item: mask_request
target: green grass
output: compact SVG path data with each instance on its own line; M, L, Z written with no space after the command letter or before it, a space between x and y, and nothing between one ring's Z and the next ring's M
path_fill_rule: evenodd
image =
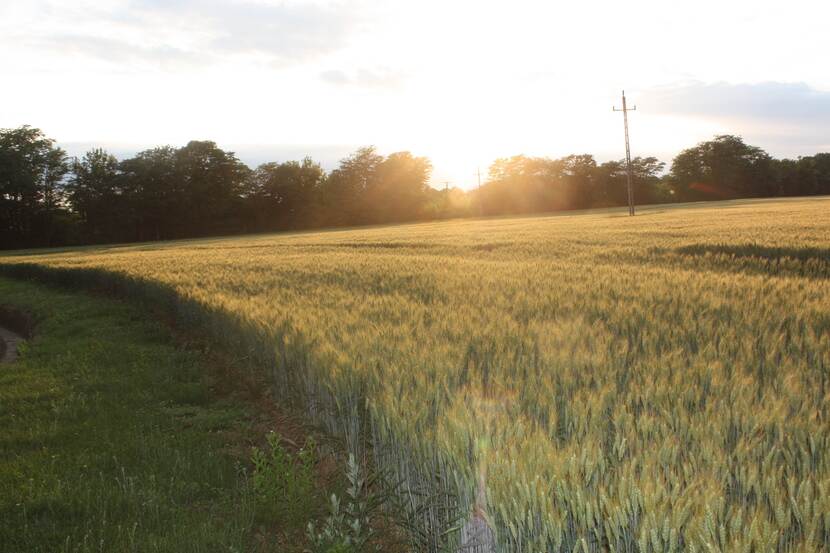
M0 366L0 549L7 553L73 551L252 551L254 508L246 479L241 477L234 457L222 451L227 445L227 431L245 432L246 405L232 400L217 401L210 390L209 371L201 354L176 347L167 328L129 304L0 278L0 302L34 313L37 323L36 336L26 344L19 362Z
M115 291L168 309L181 323L200 330L272 373L279 400L305 406L308 417L342 438L358 459L367 454L400 486L402 504L424 550L437 551L458 537L454 522L475 510L486 514L504 551L660 552L677 550L702 551L809 552L830 548L830 221L827 197L768 201L743 201L646 208L631 219L618 210L548 216L455 221L323 232L198 240L56 252L32 252L0 257L0 267L5 273Z

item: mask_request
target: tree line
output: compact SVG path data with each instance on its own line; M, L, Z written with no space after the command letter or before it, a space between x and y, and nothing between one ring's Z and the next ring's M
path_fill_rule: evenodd
M192 141L180 148L166 146L149 149L121 161L103 149L93 149L80 158L71 158L38 128L0 129L0 249L173 239L217 235L390 223L482 215L516 214L626 205L626 166L622 160L597 163L592 155L573 155L557 159L521 155L496 160L489 169L488 179L479 188L466 192L457 188L438 190L429 186L432 166L428 159L400 151L383 157L373 147L360 148L328 173L313 159L265 163L252 169L211 141ZM635 200L640 204L738 198L830 194L830 152L796 159L778 159L732 135L721 135L679 153L666 173L665 164L652 156L632 159Z

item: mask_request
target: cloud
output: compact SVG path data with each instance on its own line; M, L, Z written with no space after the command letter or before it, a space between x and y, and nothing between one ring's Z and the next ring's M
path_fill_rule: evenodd
M190 66L200 65L209 61L210 56L165 44L147 46L143 45L135 45L125 41L104 37L88 36L68 34L45 38L40 41L41 46L50 49L58 50L65 54L75 54L94 58L105 63L124 65L147 63L166 69L175 69Z
M637 100L643 110L664 115L716 120L750 140L757 141L774 151L786 155L793 155L810 151L827 150L830 146L830 93L815 89L804 83L766 82L751 84L709 83L693 82L688 84L656 88L644 91Z
M756 84L696 83L680 86L652 89L641 95L641 103L648 106L648 110L677 115L808 123L812 122L826 124L830 121L830 92L816 90L803 83L764 82Z
M233 53L258 53L284 61L294 61L305 60L335 50L344 45L355 21L355 15L343 6L287 5L274 6L248 2L238 5L233 9L227 9L225 4L212 2L209 11L213 16L214 28L219 34L210 43L215 50ZM205 9L200 1L197 9Z
M82 10L56 5L43 10L44 18L23 37L27 43L51 52L71 52L109 63L149 63L164 67L174 64L207 65L221 59L252 56L271 65L287 65L307 61L335 51L346 45L358 21L356 11L341 4L327 4L284 2L273 4L252 0L231 2L215 0L135 0L109 9Z

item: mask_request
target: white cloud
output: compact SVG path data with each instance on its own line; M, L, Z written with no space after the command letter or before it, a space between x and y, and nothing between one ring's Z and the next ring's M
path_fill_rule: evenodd
M278 3L271 4L248 0L233 2L214 0L135 0L130 2L114 2L91 5L34 1L34 11L9 9L5 25L0 24L6 38L0 42L15 50L23 50L30 54L59 58L78 53L92 60L121 64L137 64L139 69L148 66L176 69L184 65L210 65L224 59L256 59L275 65L288 65L306 62L343 47L358 21L356 15L343 4Z

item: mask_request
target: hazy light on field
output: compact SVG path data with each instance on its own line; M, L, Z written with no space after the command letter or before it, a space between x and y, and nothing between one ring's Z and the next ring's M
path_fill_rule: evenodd
M721 132L739 133L777 155L809 154L830 146L822 130L830 119L830 82L821 59L830 45L822 27L829 10L817 2L794 2L785 11L771 2L702 2L672 6L657 1L564 3L543 2L302 2L159 0L95 2L13 1L0 5L0 59L8 83L0 110L0 127L34 124L67 145L103 144L129 151L161 143L181 144L191 139L214 139L249 163L284 159L300 145L330 167L345 152L370 143L387 152L404 148L434 160L434 184L474 185L477 166L484 170L494 157L520 153L555 156L590 152L602 159L621 158L619 114L610 112L623 87L639 107L632 130L634 152L670 158L678 149ZM792 115L808 96L817 119L810 121ZM774 97L767 105L752 99Z

